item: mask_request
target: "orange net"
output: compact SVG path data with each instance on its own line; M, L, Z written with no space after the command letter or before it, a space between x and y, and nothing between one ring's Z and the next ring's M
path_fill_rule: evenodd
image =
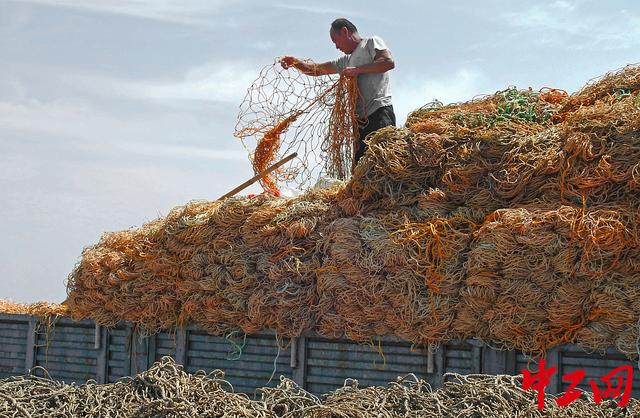
M83 252L82 261L69 277L67 305L74 318L94 318L99 324L112 325L124 319L153 331L193 322L219 335L239 328L248 333L270 328L283 336L298 336L311 330L325 337L369 341L379 335L394 335L421 345L475 337L502 347L540 354L554 345L571 342L598 349L614 346L630 356L636 355L640 312L640 88L640 67L634 66L612 73L571 96L550 88L541 91L508 89L461 104L432 103L410 114L405 128L385 127L370 138L367 150L348 182L325 189L315 188L296 198L236 198L212 202L195 202L174 209L165 217L131 230L105 234L99 243ZM265 145L265 158L284 146ZM295 112L264 128L263 135ZM301 112L287 131L310 114ZM615 96L622 87L629 93Z
M64 316L70 315L70 312L65 304L57 304L44 301L28 304L16 303L8 300L0 299L0 313L13 314L31 315L39 317Z
M249 89L241 106L234 135L242 140L248 148L251 140L256 140L256 146L250 157L256 174L263 172L268 166L294 152L299 156L285 167L275 171L259 180L266 190L277 191L279 185L303 188L311 185L323 175L343 180L350 174L357 132L356 103L358 97L357 84L353 78L328 76L307 76L295 70L284 70L277 61L262 70L258 78Z

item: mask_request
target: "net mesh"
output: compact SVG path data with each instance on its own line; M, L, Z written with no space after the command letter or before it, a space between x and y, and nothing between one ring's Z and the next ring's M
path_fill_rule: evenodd
M278 60L264 68L248 90L241 106L234 136L241 139L250 153L250 159L256 174L263 172L268 166L297 151L298 157L285 166L263 177L260 182L266 191L278 192L280 186L303 189L314 184L317 179L325 176L345 180L352 170L354 148L357 132L356 102L359 98L354 78L333 76L308 76L296 70L283 69Z

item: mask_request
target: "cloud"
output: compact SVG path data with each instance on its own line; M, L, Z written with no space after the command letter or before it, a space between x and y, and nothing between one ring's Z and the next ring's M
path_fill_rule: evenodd
M195 66L187 70L181 78L169 80L165 79L150 80L146 79L127 79L91 74L60 72L60 77L68 84L84 91L107 97L121 97L158 102L168 105L174 105L180 101L194 101L217 102L236 105L240 103L245 95L248 88L256 78L258 74L255 68L244 62L221 62L217 61Z
M584 7L584 2L578 1L556 1L550 4L536 4L521 12L510 12L500 15L498 20L516 28L532 30L537 34L534 43L558 46L569 46L573 49L589 49L593 48L622 49L637 47L640 43L640 17L627 10L594 11L590 8Z
M164 83L153 82L141 85L137 90L141 97L160 100L195 100L240 103L250 85L257 76L256 70L249 69L243 63L233 62L212 62L188 70L183 79L173 82Z
M38 174L38 167L32 158L28 158L21 156L12 155L0 157L1 164L0 165L0 185L2 182L15 181L22 181L36 178Z
M280 47L280 45L273 41L266 40L262 39L264 40L256 40L255 42L249 43L248 47L261 51L266 51L278 48Z
M589 23L583 16L579 19L571 13L575 11L576 5L565 1L557 1L550 5L536 4L521 12L510 12L503 14L500 20L506 22L511 26L533 29L560 31L573 34L581 32L588 28Z
M27 92L24 82L12 77L6 77L0 78L0 98L19 99L25 99L27 96L26 92Z
M559 0L553 2L550 7L553 9L567 10L572 11L576 9L581 1L575 0L571 1L563 0Z
M214 149L211 147L189 146L165 145L162 144L150 146L149 143L135 142L133 143L122 143L116 144L117 148L129 154L157 157L184 158L192 160L196 159L213 160L219 160L241 162L249 162L248 153L242 150L240 146L237 146L232 149Z
M7 32L21 29L23 27L29 23L32 17L31 8L29 5L16 3L13 7L6 7L2 8L2 13L0 13L0 28L3 32Z
M365 12L358 11L354 9L348 9L335 7L323 6L304 5L299 3L291 4L280 3L273 6L276 8L296 12L300 12L310 14L323 15L330 16L334 18L343 17L347 17L350 19L366 19L371 21L386 22L388 17L375 12L375 9L363 9Z
M10 130L78 137L90 137L105 130L112 132L120 130L122 123L116 119L92 110L87 106L77 102L58 100L50 102L44 102L36 100L17 102L0 102L0 128Z
M325 7L312 6L296 4L285 4L281 3L274 6L277 8L313 14L333 15L338 16L348 16L361 17L365 16L364 14L355 12L351 10L342 9Z
M115 14L167 22L186 24L207 25L211 24L207 17L220 11L222 6L228 6L237 0L23 0L27 2L55 7L61 7L100 13Z
M51 138L42 136L32 140L14 139L10 145L4 139L0 146L0 185L4 199L0 209L2 232L0 239L0 251L4 256L0 268L0 274L8 284L3 295L23 302L39 300L60 301L64 299L64 279L72 269L84 246L97 242L103 231L120 230L141 224L169 211L173 207L193 199L215 199L252 174L248 160L243 164L228 160L210 163L186 158L180 151L172 158L142 158L140 153L122 149L115 158L75 149L68 144L55 152L43 152ZM196 150L190 149L185 152L197 158ZM162 152L176 150L168 148Z
M9 139L19 133L46 138L52 143L57 142L52 138L61 138L56 148L74 151L81 150L106 157L116 158L123 154L133 154L150 157L183 157L191 160L200 159L209 159L231 161L247 161L247 153L236 139L231 137L231 132L223 136L229 140L216 141L209 125L202 125L190 114L176 114L172 116L140 113L136 117L126 118L116 116L79 101L73 102L60 100L49 102L31 100L23 103L0 102L0 133ZM212 145L202 147L202 143ZM9 175L3 171L3 176Z

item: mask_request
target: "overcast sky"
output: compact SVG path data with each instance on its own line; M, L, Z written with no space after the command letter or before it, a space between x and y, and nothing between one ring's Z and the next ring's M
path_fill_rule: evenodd
M637 61L640 44L640 6L638 1L523 1L519 0L449 1L357 1L125 0L0 0L0 269L1 297L24 303L43 299L58 303L65 299L65 281L86 246L96 243L103 232L126 229L166 214L171 208L194 199L214 199L252 175L246 152L232 135L241 99L261 68L285 53L325 61L339 56L328 36L329 23L336 17L350 17L362 35L379 35L385 40L396 61L391 80L398 123L404 123L408 112L436 98L446 103L465 100L515 85L522 88L553 86L575 92L588 79Z

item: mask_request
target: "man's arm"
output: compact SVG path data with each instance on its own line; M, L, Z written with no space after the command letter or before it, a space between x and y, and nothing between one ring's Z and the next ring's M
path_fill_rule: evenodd
M315 76L335 74L339 71L333 62L328 62L317 64L310 60L305 60L303 61L291 56L285 56L280 61L280 63L284 69L287 69L293 67L297 69L304 74L311 76Z
M354 77L360 74L373 73L383 73L396 67L392 57L391 53L388 49L380 50L376 49L376 54L372 63L357 67L347 67L343 72L343 74L350 77Z

